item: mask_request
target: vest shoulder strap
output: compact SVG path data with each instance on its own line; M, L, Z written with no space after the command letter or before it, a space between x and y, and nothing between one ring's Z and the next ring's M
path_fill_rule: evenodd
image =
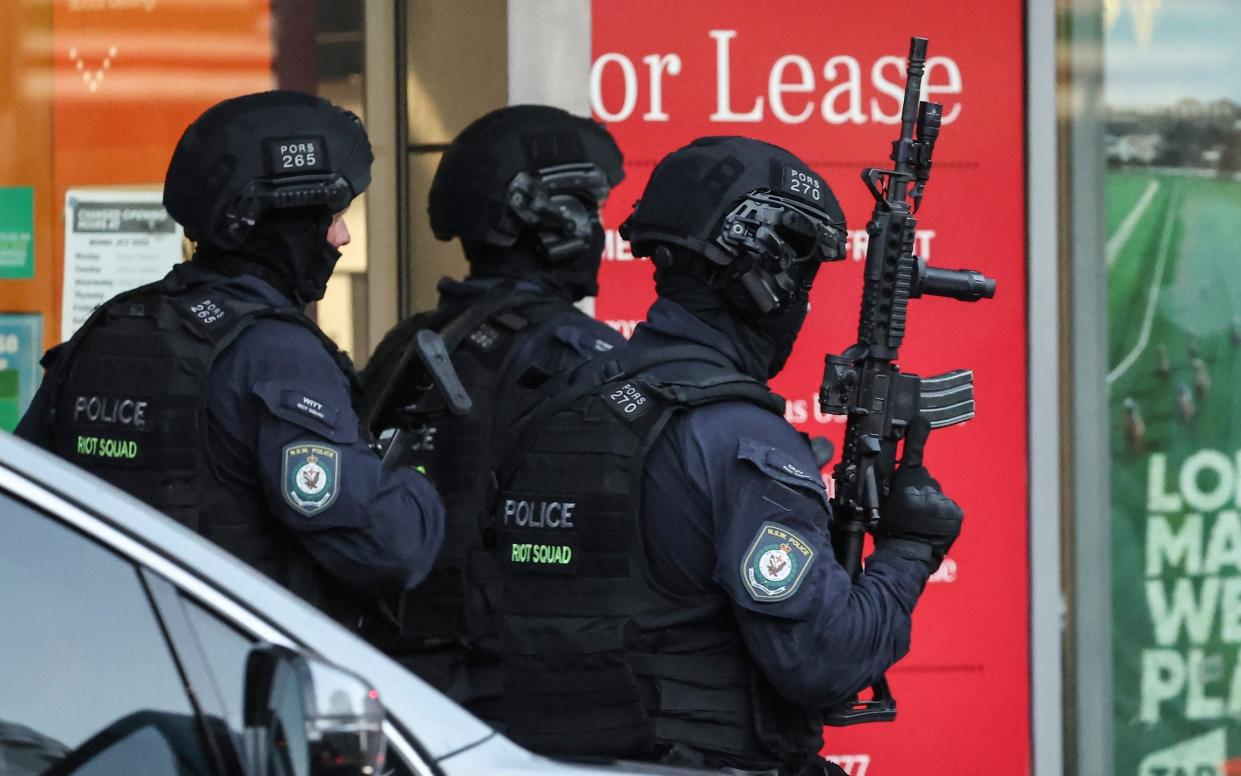
M344 351L319 327L317 323L298 308L269 308L253 311L251 320L264 317L273 318L302 326L312 333L348 379L355 406L360 404L363 394L359 376L350 356Z
M719 352L704 346L690 344L654 349L635 358L609 364L605 372L607 379L600 393L607 397L617 383L637 383L650 389L653 394L664 403L685 407L693 407L727 400L743 400L778 414L783 414L785 400L771 391L765 383L743 374ZM651 374L658 369L659 375Z
M628 357L624 355L605 364L600 380L586 380L561 392L554 384L544 394L543 400L517 423L498 459L503 462L499 475L501 483L508 480L521 456L555 415L590 397L597 397L623 421L630 422L644 417L657 406L663 409L655 418L648 418L639 434L657 434L672 412L681 407L691 407L729 400L746 401L776 414L783 414L786 401L761 382L740 373L724 354L696 343L651 349ZM676 372L663 376L650 374L657 367L677 364Z
M119 296L108 302L100 311L107 318L155 316L157 326L172 326L174 320L184 322L192 334L210 345L207 368L249 327L260 318L274 318L298 325L310 331L349 378L352 386L356 389L357 379L351 361L305 312L293 307L277 307L264 302L236 300L220 294L209 284L189 285L175 272L160 281ZM148 299L154 302L154 309L147 309Z
M467 340L485 348L488 341L499 339L499 332L492 323L510 331L518 331L544 317L538 302L546 301L544 295L518 289L516 281L506 280L489 289L463 309L445 308L406 318L383 339L363 374L363 385L366 398L363 416L368 426L383 425L389 413L388 403L394 395L400 395L407 380L409 369L415 358L416 334L423 329L438 331L451 358ZM503 361L511 347L511 337L510 346L498 350L495 357Z

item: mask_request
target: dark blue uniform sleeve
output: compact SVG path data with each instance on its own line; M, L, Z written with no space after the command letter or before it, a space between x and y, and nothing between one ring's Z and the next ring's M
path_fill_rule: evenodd
M272 516L289 528L316 562L347 587L364 594L381 595L414 585L426 576L443 541L443 506L429 479L411 470L383 471L380 459L360 430L347 378L314 335L300 326L281 321L263 319L247 330L213 367L210 412L220 433L237 443L228 447L247 452L259 492L263 493Z
M702 589L706 579L725 591L753 659L784 699L805 708L826 708L869 686L909 650L912 610L931 572L928 564L879 550L868 559L865 572L854 582L835 559L828 535L830 512L826 492L810 449L802 437L785 421L751 405L731 402L700 408L674 422L648 457L643 510L647 549L655 575L675 590ZM676 558L666 552L669 547L683 548Z

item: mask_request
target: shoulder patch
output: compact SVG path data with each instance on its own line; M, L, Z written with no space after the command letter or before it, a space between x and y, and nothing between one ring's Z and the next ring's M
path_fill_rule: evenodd
M828 507L828 496L822 476L817 470L810 469L798 459L769 445L747 438L740 438L738 448L738 459L748 461L767 476L819 501Z
M815 549L794 531L778 523L767 521L761 525L740 565L741 578L749 595L757 602L775 602L787 599L796 593L816 555Z
M330 429L334 429L337 424L339 409L327 405L299 391L286 389L281 392L281 406L294 412L325 424Z
M312 517L331 506L339 495L340 461L339 449L329 445L302 443L286 445L282 453L282 494L284 499L293 509L306 516Z
M305 386L278 380L256 383L252 389L275 418L295 425L335 443L348 444L357 440L359 436L358 422L350 407L343 405L339 390L327 385L311 385L309 391Z

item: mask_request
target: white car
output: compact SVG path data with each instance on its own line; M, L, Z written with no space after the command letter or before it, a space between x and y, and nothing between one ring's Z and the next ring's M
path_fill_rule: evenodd
M594 774L685 773L689 771L639 763L553 761L523 750L353 634L211 543L100 480L8 434L0 433L0 774L245 774L249 776L323 774Z

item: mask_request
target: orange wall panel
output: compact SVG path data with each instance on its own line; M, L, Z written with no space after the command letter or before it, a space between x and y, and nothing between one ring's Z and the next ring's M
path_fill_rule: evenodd
M0 312L42 312L46 317L53 306L57 289L52 286L56 204L52 187L53 164L51 86L51 9L45 4L0 2L0 187L20 186L31 187L34 192L34 242L35 276L32 280L0 280Z
M46 345L59 340L63 261L63 208L67 189L82 187L160 187L174 145L187 124L213 103L231 96L275 87L272 17L269 0L55 0L49 5L4 3L0 9L0 42L8 55L0 55L0 180L0 186L29 185L36 189L36 277L27 281L0 281L0 309L43 313Z

